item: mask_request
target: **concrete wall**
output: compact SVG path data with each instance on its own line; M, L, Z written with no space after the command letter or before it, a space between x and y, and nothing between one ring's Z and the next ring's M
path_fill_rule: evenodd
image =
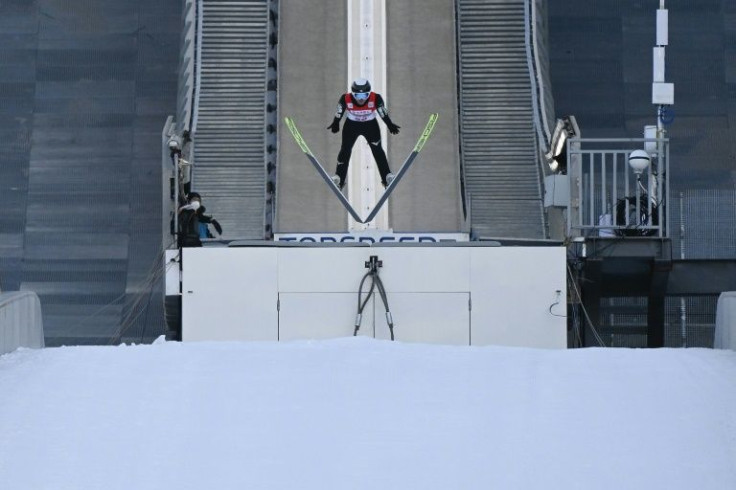
M434 133L409 172L391 198L390 221L394 231L428 231L449 232L461 230L463 221L460 193L459 141L458 134L455 25L454 0L404 0L387 2L388 32L388 91L390 95L389 106L393 120L403 128L400 136L391 138L388 157L396 169L411 150L430 113L437 111L440 115Z
M348 89L346 58L347 37L346 24L346 2L342 0L326 0L318 2L306 2L302 0L280 0L279 76L279 150L276 231L341 231L346 229L345 211L294 142L283 122L283 116L293 117L311 149L329 173L333 174L340 145L340 134L335 135L325 128L331 123L339 96Z
M275 340L310 339L351 336L354 328L360 282L366 272L365 263L374 254L384 263L379 271L395 326L396 340L464 345L505 345L551 348L566 348L566 262L564 247L490 247L469 245L446 246L367 246L196 248L183 250L182 315L183 340ZM383 302L376 298L367 308L361 323L360 334L386 339L390 336ZM367 294L370 282L369 278L362 289Z
M736 350L736 292L723 292L720 296L717 304L716 323L714 341L714 348Z
M33 292L10 292L8 293L0 293L0 355L13 351L20 347L33 348L44 348L44 340L43 323L39 297Z

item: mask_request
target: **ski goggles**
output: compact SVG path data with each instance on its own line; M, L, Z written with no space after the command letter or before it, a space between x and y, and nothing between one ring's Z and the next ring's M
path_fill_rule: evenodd
M363 101L367 100L370 94L368 93L354 93L352 94L355 99L359 101Z

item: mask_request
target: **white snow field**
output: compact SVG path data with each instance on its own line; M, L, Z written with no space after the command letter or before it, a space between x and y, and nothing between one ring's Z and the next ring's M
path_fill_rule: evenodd
M274 343L177 343L160 341L141 346L22 349L0 357L0 489L32 489L320 489L736 489L736 352L701 349L587 349L560 351L494 347L459 347L395 343L364 338L348 338L325 341Z

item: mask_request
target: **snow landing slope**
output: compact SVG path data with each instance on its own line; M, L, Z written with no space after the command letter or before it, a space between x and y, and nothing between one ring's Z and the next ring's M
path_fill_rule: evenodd
M522 489L736 489L736 352L696 349L548 351L516 348L435 346L350 338L327 341L280 343L164 343L129 347L72 347L17 351L0 357L0 483L5 489L443 489L517 488Z

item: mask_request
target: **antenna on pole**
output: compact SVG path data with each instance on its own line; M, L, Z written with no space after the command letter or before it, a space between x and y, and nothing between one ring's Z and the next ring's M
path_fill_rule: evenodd
M657 129L658 137L662 137L663 127L663 115L666 106L670 106L674 104L674 84L665 82L665 53L668 42L668 11L665 7L665 0L660 0L660 7L657 11L656 18L656 45L653 49L653 72L652 95L652 103L658 106L657 117Z
M657 115L656 126L645 126L644 137L650 140L645 142L645 148L653 160L657 161L648 190L651 199L658 200L657 192L659 188L660 171L664 171L664 168L658 168L662 165L663 151L663 140L666 134L665 124L672 123L672 111L667 109L674 104L674 84L665 82L665 55L668 42L668 11L665 7L665 0L660 0L658 9L656 13L656 44L653 51L652 103L657 106Z

